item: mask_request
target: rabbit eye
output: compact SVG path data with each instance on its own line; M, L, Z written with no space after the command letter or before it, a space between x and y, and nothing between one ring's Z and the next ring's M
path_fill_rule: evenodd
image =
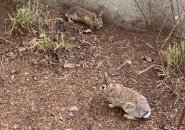
M105 86L102 86L102 89L105 89Z

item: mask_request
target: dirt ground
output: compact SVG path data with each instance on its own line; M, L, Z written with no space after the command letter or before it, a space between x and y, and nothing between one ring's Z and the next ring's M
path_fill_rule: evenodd
M74 23L76 28L70 25L66 24L66 31L69 37L74 40L75 48L68 52L62 54L58 63L41 53L30 51L32 50L21 52L19 51L25 41L30 40L30 36L13 36L10 38L4 33L9 24L8 21L8 13L12 14L16 6L11 0L1 0L0 5L0 37L6 38L8 41L0 39L0 130L7 130L82 130L167 130L171 130L175 129L180 114L181 108L184 104L172 91L171 86L160 84L161 80L156 76L156 72L153 68L141 74L136 73L145 69L152 64L156 63L160 63L158 54L156 50L156 46L153 41L153 37L152 33L139 33L129 32L111 25L106 25L100 30L96 30L91 34L79 34L77 29L88 29L80 24ZM150 118L145 120L143 119L135 121L131 121L123 117L124 112L118 108L112 109L108 107L108 102L99 92L99 88L102 84L103 80L103 72L108 72L109 76L117 82L134 89L146 96L152 109L152 114ZM114 70L126 59L130 59L133 63L124 67L118 71ZM145 63L141 60L143 56L149 56L155 61L152 63ZM76 68L64 68L64 62L74 64ZM184 122L181 129L185 128Z

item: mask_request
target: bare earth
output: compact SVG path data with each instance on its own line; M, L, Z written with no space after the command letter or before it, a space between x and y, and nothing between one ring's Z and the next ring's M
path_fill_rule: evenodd
M175 129L180 113L181 107L184 103L172 92L171 86L160 84L160 79L156 77L156 73L153 68L141 74L136 74L151 65L151 63L145 63L141 60L142 56L150 56L154 61L154 63L160 63L153 39L152 33L137 33L129 32L111 25L106 25L100 30L96 30L91 34L79 34L78 31L87 29L87 26L75 23L73 27L67 23L65 27L69 37L73 37L75 48L68 52L61 54L59 62L57 62L50 57L44 56L43 54L29 50L21 53L19 51L25 40L30 40L30 36L22 36L9 38L4 33L9 24L6 19L8 18L8 13L12 14L12 11L15 11L15 4L9 0L1 0L0 5L0 36L5 38L10 42L0 39L0 130L11 130L15 129L20 130L100 130L170 130ZM143 120L131 121L123 117L124 112L118 108L112 109L108 107L108 102L99 92L99 88L102 84L103 80L103 72L106 72L117 82L134 89L146 96L152 109L152 114L149 119ZM132 65L127 65L118 71L114 70L126 59L132 60ZM64 68L64 62L75 64L76 68ZM185 122L181 129L185 128ZM86 42L83 42L84 38Z

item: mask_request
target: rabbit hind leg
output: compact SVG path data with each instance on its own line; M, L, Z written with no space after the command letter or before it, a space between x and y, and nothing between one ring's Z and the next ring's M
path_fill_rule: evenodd
M136 119L135 115L136 107L134 103L130 102L127 102L123 104L122 107L122 109L127 113L123 116L129 119L135 120Z

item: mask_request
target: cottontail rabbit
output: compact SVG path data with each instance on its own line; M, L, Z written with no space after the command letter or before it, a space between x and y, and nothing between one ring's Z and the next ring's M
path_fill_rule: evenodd
M138 118L147 118L149 117L151 113L151 109L146 98L144 96L133 90L131 88L123 87L123 85L114 83L112 81L112 84L106 73L105 74L105 85L101 86L100 91L106 96L108 100L111 104L109 104L109 107L113 108L115 107L119 107L123 109L123 110L127 113L123 116L129 119L133 119L134 120Z
M88 25L92 28L94 28L94 27L98 29L101 27L103 27L103 22L101 17L103 13L101 10L99 15L98 15L95 13L85 9L78 6L76 6L72 8L65 13L65 15L68 19L69 22L76 21L82 22Z

